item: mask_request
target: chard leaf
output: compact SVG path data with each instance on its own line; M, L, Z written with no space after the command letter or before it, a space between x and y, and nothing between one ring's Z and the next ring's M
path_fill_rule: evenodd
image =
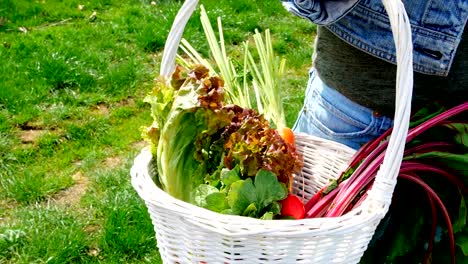
M426 106L420 109L415 113L411 116L410 125L410 127L414 127L436 116L446 110L445 108L438 104L434 103Z
M362 264L389 263L421 263L425 250L424 245L427 241L432 221L427 207L429 204L427 196L423 190L415 187L412 183L404 181L398 181L389 211L377 228L376 233L373 238L360 262ZM433 262L436 263L446 263L444 262Z
M391 249L392 249L387 257L387 260L393 260L399 256L403 256L410 252L415 247L417 247L417 242L414 238L418 237L421 234L424 221L422 210L419 208L414 208L409 211L407 217L415 222L411 223L413 224L401 225L399 226L394 234L393 241L389 243L391 244Z
M441 152L433 151L435 152L430 152L419 154L415 154L411 156L411 158L418 159L425 159L432 164L435 162L441 164L445 165L447 168L451 168L451 170L455 170L461 174L464 178L468 177L468 153L462 154L451 153L445 152ZM464 179L465 182L468 182L468 179Z
M335 179L331 179L326 189L322 192L323 194L324 195L325 195L332 191L338 187L338 181Z
M456 142L467 147L468 147L468 123L452 123L445 125L445 126L451 129L456 132L454 137L455 141Z
M465 256L468 257L468 230L465 229L462 233L458 233L456 237L455 238L455 242L457 246L459 246Z
M463 230L465 228L467 219L467 208L464 197L465 196L461 195L461 199L459 208L458 212L458 216L455 220L453 224L453 230L454 234L459 232Z

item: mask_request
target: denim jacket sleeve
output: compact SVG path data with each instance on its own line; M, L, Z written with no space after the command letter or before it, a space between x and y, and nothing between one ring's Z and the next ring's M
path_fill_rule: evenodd
M284 7L290 12L298 16L309 19L312 23L320 25L327 25L332 23L338 20L349 12L360 0L281 0Z

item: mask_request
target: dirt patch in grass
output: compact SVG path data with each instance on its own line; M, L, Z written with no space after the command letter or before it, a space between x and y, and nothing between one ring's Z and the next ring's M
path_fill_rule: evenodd
M99 254L100 254L100 249L96 247L97 248L90 248L87 253L88 255L92 257L96 257L100 259L102 259Z
M104 160L104 165L108 168L113 169L111 168L116 168L122 164L122 159L119 157L109 157Z
M57 132L55 127L49 127L43 126L45 125L40 122L29 122L20 125L17 127L21 130L18 131L18 136L22 143L25 144L33 144L38 141L39 138L46 133L54 131Z
M100 228L100 226L96 224L92 224L85 226L83 229L83 231L89 234L97 232Z
M39 138L48 131L46 130L34 130L30 129L32 130L22 130L19 135L20 138L22 143L27 144L36 142L38 138Z
M10 200L9 201L5 200L1 199L3 200L0 200L0 208L7 209L12 209L18 206L18 203L16 201Z
M118 101L117 106L134 106L135 104L135 99L133 97L129 96L129 97L122 99L119 103Z
M53 198L54 202L59 206L73 206L77 204L86 191L89 184L89 179L80 172L75 173L72 177L75 182L74 185L56 194Z
M11 223L13 219L11 217L9 212L18 206L18 203L14 201L0 200L0 224L1 226L5 226L8 224L6 223Z
M92 107L93 112L100 115L108 115L109 113L109 109L107 105L103 103L99 103L101 104L97 104L97 105Z

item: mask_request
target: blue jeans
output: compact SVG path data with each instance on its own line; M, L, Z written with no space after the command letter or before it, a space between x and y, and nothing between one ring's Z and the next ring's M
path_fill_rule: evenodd
M380 116L372 110L353 102L335 90L326 85L312 69L311 72L306 92L304 105L293 128L294 132L302 132L341 143L355 149L357 149L367 142L379 136L385 131L392 127L393 123L392 119L384 116Z

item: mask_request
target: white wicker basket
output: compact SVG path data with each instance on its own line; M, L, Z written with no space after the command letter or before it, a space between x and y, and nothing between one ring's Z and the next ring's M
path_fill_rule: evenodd
M320 218L297 220L262 220L245 217L219 214L173 198L155 185L151 178L151 152L144 148L135 159L131 172L132 185L147 205L154 226L159 249L164 263L347 263L358 263L375 231L376 227L388 210L391 200L403 154L405 140L408 130L413 75L412 66L412 46L410 25L403 5L400 0L382 0L389 15L397 50L396 105L393 130L385 157L368 197L362 205L343 216L334 218ZM305 165L301 175L297 176L294 192L307 199L332 178L336 178L345 167L355 151L338 143L303 134L296 134L297 149L303 154ZM161 75L168 76L174 69L175 54L185 25L198 3L198 0L187 0L177 15L166 44L161 69Z

